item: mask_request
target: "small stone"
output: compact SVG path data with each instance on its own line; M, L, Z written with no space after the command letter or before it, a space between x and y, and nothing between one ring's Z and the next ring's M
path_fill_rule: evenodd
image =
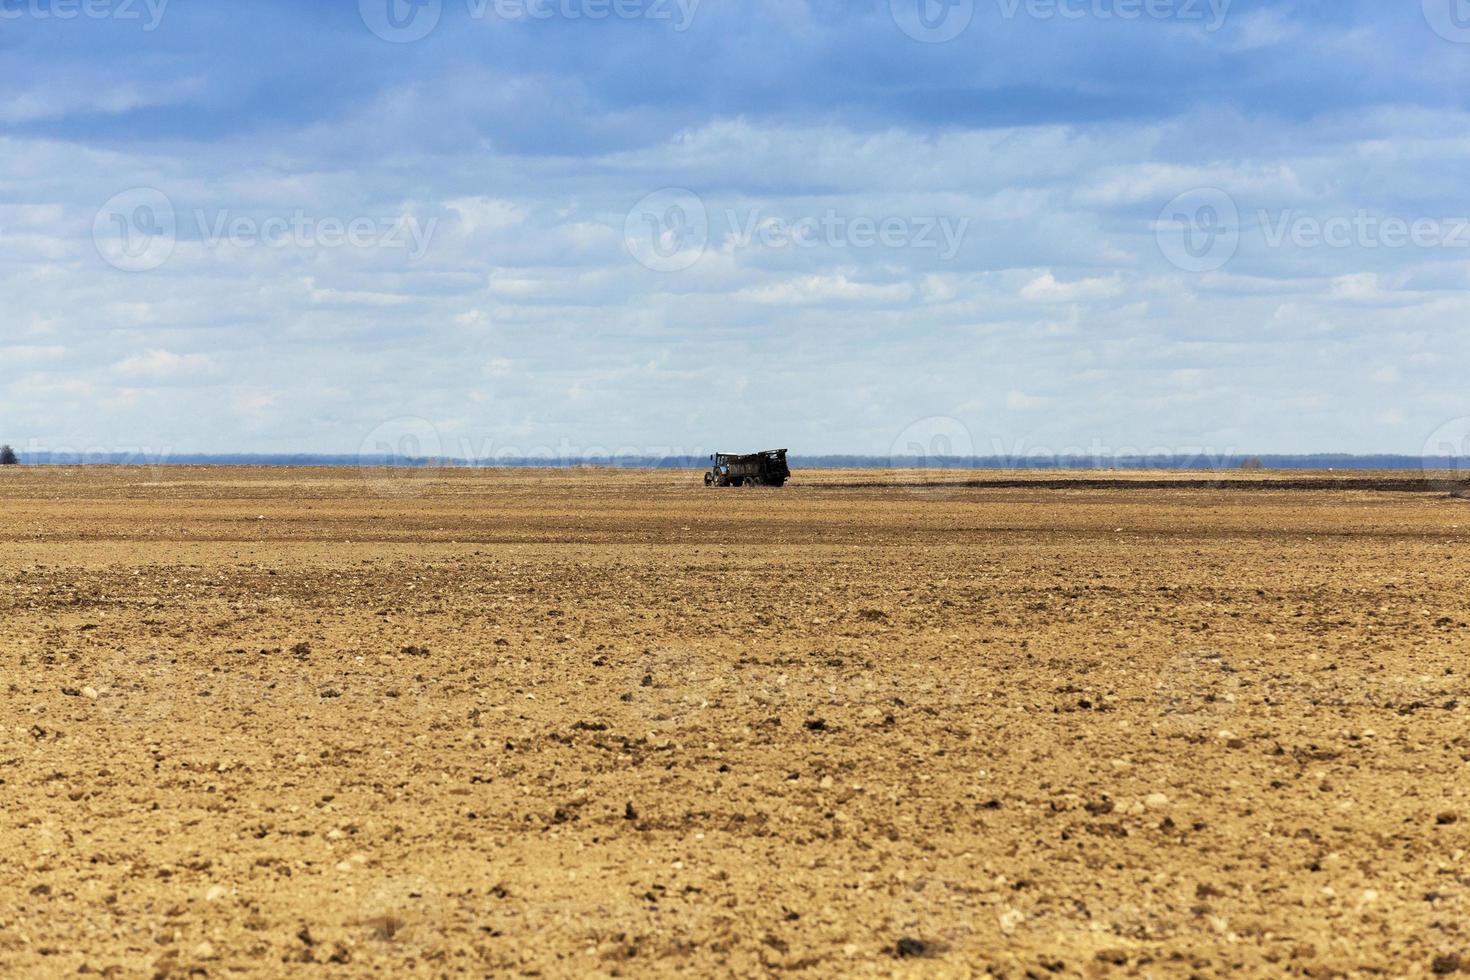
M88 699L94 700L98 699L99 693L96 689L90 686L87 686L82 688L81 692L82 696Z
M1170 803L1170 799L1166 794L1159 792L1155 792L1150 794L1145 798L1144 802L1147 807L1151 809L1159 809L1165 807Z
M1432 961L1432 972L1436 975L1448 975L1460 971L1463 964L1462 957L1457 953L1439 955Z
M894 948L894 955L900 959L915 958L926 958L935 954L933 945L923 940L909 937L903 937L898 940Z
M215 950L212 944L206 940L199 943L194 949L194 955L200 959L212 959L215 955Z
M205 898L205 902L215 902L225 897L228 893L228 888L219 884L214 884L206 891Z

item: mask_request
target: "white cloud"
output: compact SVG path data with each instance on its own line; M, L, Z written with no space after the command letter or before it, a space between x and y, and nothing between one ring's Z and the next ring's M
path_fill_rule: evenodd
M913 285L906 283L879 285L854 281L845 273L804 276L783 282L744 289L736 293L736 298L764 305L778 305L783 304L804 305L831 302L845 303L851 302L902 303L911 298L914 292Z
M33 345L17 345L15 346L0 347L0 364L6 372L13 372L16 367L27 367L60 360L68 354L68 348L58 345L37 346Z
M1070 282L1058 282L1053 273L1048 272L1031 280L1021 291L1022 298L1036 302L1047 303L1069 303L1113 298L1123 293L1122 277L1116 274L1111 276L1082 279Z
M127 357L113 366L113 373L123 378L145 381L174 381L200 378L214 372L214 361L206 354L176 354L166 350L154 349Z
M1019 390L1010 390L1006 397L1006 406L1008 410L1017 412L1034 411L1046 407L1051 400L1043 397L1033 396Z
M1062 444L1097 435L1114 444L1228 444L1254 452L1332 448L1413 451L1455 405L1470 328L1464 257L1430 250L1266 249L1249 237L1226 269L1198 276L1167 264L1152 228L1163 203L1198 182L1228 184L1246 216L1259 207L1333 208L1416 185L1456 187L1470 144L1436 135L1468 118L1452 113L1303 121L1284 142L1274 122L1240 118L942 131L712 120L670 142L569 160L503 153L482 145L463 156L414 143L361 159L299 139L267 168L228 147L193 148L187 164L129 147L108 151L21 136L0 137L0 190L37 204L1 210L4 364L26 364L28 376L0 381L7 422L27 412L20 439L51 426L98 444L142 437L184 448L352 451L382 417L469 418L470 435L485 439L513 425L528 444L618 444L654 436L671 444L759 435L826 450L887 452L893 419L961 415L975 427L977 445L998 437ZM420 262L392 249L232 249L183 241L165 267L132 276L104 266L90 237L100 188L163 186L181 208L308 208L317 216L403 213L404 172L415 172L415 213L442 217L442 229ZM938 215L972 219L963 249L949 262L918 248L722 248L718 227L695 268L662 276L634 264L622 246L627 208L660 186L698 186L713 218L742 206L785 215ZM1362 373L1391 361L1373 380L1402 386L1401 426L1362 402ZM738 398L739 413L709 397L712 383L747 384L773 371L777 399ZM234 395L209 397L178 382L218 378L227 368ZM1288 412L1261 392L1307 390ZM1360 185L1361 145L1373 156L1373 187ZM799 188L751 177L799 173ZM1405 190L1407 217L1428 209ZM986 418L1002 399L1012 416Z
M512 201L481 197L455 199L445 202L444 206L456 212L459 216L462 228L466 235L473 235L482 230L498 231L518 226L527 219L527 211Z

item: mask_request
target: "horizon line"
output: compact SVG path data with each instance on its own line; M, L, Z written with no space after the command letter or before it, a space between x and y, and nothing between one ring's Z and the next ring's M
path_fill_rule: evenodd
M812 453L791 455L792 466L805 469L1062 470L1168 469L1218 471L1256 468L1295 470L1318 469L1470 469L1470 457L1392 453L1213 453L1144 454L952 455L889 455L854 453ZM511 456L479 460L456 457L304 452L246 453L53 452L47 451L20 455L19 466L255 466L288 468L447 469L538 469L606 468L621 469L701 469L709 464L706 456L617 454L588 456Z

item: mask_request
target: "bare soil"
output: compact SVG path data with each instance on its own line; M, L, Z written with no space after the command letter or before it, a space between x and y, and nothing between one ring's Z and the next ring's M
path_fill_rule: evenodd
M1432 976L1470 966L1470 506L1415 474L1186 477L801 472L787 489L704 490L697 472L8 468L0 472L0 974L7 976L539 975L1056 976Z

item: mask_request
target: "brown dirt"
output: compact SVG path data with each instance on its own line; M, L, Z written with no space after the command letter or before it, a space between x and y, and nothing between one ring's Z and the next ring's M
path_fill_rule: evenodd
M1138 485L918 486L914 475L805 473L787 490L704 491L694 473L25 469L0 471L0 645L6 689L0 721L0 975L252 975L754 975L1010 976L1429 975L1470 964L1469 506L1441 492L1163 485L1150 473Z

